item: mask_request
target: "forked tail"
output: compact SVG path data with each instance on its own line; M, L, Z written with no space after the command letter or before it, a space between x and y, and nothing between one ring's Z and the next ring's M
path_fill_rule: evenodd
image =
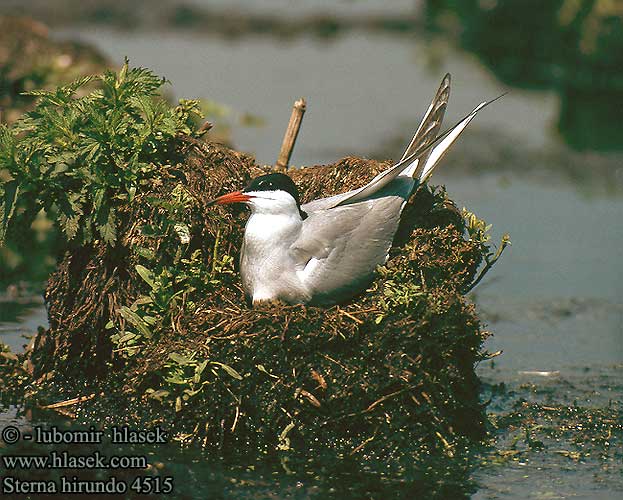
M412 177L420 184L425 183L450 147L480 110L504 96L505 93L489 101L482 102L460 121L452 127L440 135L436 135L440 127L443 113L439 116L439 121L427 126L423 123L427 121L429 112L424 118L418 129L434 131L434 137L427 134L421 135L417 132L399 164L409 163L407 167L402 167L400 175ZM428 110L434 109L435 99Z
M454 142L480 110L506 94L504 94L492 100L483 102L450 129L439 135L438 134L448 100L450 88L450 74L444 77L438 91L407 149L399 162L390 168L380 173L364 186L338 197L329 204L323 205L323 209L328 209L346 205L367 199L379 192L397 177L407 177L412 183L411 188L425 182L448 149Z
M451 76L449 73L444 76L438 89L413 137L401 158L399 163L406 159L415 152L433 143L439 133L450 96L451 82ZM417 179L419 178L428 158L431 153L430 149L415 159L402 175L408 176Z

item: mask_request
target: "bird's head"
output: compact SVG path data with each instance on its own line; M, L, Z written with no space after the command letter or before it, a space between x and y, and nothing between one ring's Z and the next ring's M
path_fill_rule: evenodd
M293 213L299 213L303 219L307 216L300 208L300 200L298 190L295 184L289 176L281 173L271 173L253 179L242 191L238 191L223 195L210 202L216 204L244 203L250 208L253 213L272 214L277 215Z

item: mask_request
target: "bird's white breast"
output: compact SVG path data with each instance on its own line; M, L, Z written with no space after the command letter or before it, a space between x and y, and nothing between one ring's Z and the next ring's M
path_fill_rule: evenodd
M299 235L302 227L302 219L288 214L271 214L253 213L248 221L245 230L243 249L241 255L241 272L243 284L245 291L255 302L269 300L281 299L290 302L303 302L308 300L308 294L296 273L295 264L290 254L291 245Z

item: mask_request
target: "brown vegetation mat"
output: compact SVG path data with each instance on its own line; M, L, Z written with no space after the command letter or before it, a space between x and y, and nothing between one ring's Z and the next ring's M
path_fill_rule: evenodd
M182 215L191 232L185 255L202 248L204 267L214 271L217 255L231 255L237 260L246 214L244 208L205 208L206 201L227 191L236 190L260 172L250 158L219 145L186 141L181 152L184 159L177 167L162 167L162 174L127 208L121 241L114 249L100 242L67 255L49 281L46 297L51 329L37 337L29 362L39 388L55 386L56 398L71 398L90 391L98 394L91 409L111 418L113 401L125 400L122 419L158 422L177 432L180 438L200 441L209 448L235 450L333 449L339 454L364 453L380 457L399 451L440 449L451 455L455 436L480 436L485 426L474 369L486 333L462 292L471 284L485 252L484 243L464 238L464 221L443 192L422 188L410 202L391 258L369 290L349 303L328 308L276 303L253 309L246 305L237 272L222 272L201 294L191 288L179 296L179 304L152 322L151 338L126 349L110 334L119 330L122 335L134 320L120 311L149 289L134 266L147 263L145 254L157 255L155 267L180 266L180 246L172 232L159 236L147 233L144 228L159 225L172 208L153 201L171 198L181 186L192 198ZM303 201L360 186L389 164L349 157L336 164L290 172L301 190Z

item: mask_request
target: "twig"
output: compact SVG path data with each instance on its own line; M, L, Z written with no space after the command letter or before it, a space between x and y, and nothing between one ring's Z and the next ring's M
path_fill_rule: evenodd
M500 245L495 254L491 260L486 259L486 264L476 279L469 285L464 289L463 293L464 295L468 293L475 288L478 284L498 260L507 246L510 245L510 241L509 237L506 233L502 238Z
M342 369L348 373L352 373L352 370L349 369L341 363L336 360L332 358L327 355L321 353L321 357L322 356L326 359L336 364L342 368Z
M240 413L240 408L238 404L236 407L236 413L235 418L233 424L231 428L231 432L234 433L236 428Z
M411 388L405 388L386 395L382 397L368 406L364 412L369 412L373 409L379 404L400 394Z
M86 396L81 396L67 400L47 405L41 406L40 409L55 409L63 407L69 406L93 399L96 395L93 393Z
M378 431L378 427L377 427L373 435L362 442L362 443L352 450L351 450L350 454L351 456L358 452L359 451L364 448L365 445L374 440Z
M338 312L348 317L358 324L364 324L365 322L354 316L348 312L343 310L338 307Z
M217 233L215 239L212 255L212 260L210 274L210 278L213 278L216 270L216 266L218 257L218 246L219 248L221 230L220 225L217 230Z
M454 457L454 453L452 445L446 440L440 432L436 431L435 433L442 443L446 452L447 456L451 458Z
M304 98L301 98L294 103L289 123L284 136L280 152L276 163L273 170L282 172L287 170L289 162L299 131L304 113L306 109L306 102Z
M209 122L211 121L207 121L200 127L199 131L201 134L205 133L213 128L213 123Z

